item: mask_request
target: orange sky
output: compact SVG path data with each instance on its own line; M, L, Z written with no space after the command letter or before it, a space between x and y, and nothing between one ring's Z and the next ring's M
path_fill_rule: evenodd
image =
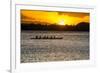
M90 13L86 13L72 12L63 12L49 11L41 11L27 10L21 10L21 22L24 23L32 23L36 24L39 23L43 24L43 23L47 24L51 24L64 25L75 25L79 23L80 22L89 22L90 19L89 14Z

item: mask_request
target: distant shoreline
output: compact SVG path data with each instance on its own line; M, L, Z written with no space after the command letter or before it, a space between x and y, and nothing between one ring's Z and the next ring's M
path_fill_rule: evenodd
M34 30L47 31L89 31L90 27L89 23L83 22L80 23L74 26L70 25L63 25L65 26L61 25L63 26L54 24L49 25L35 24L21 24L21 30Z
M76 30L72 31L66 30L68 31L60 30L62 31L56 30L21 30L21 32L26 31L33 31L37 32L35 31L39 32L37 31L46 32L44 31L48 32L46 31L55 32L90 32L88 31L74 31Z

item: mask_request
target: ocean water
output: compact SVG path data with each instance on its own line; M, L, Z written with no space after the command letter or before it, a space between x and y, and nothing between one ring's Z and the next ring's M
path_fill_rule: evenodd
M21 31L21 63L26 63L41 62L59 61L65 61L80 60L88 60L89 58L89 32L85 32L69 31ZM64 39L31 39L37 36L42 36L40 37L46 36L51 37L49 36L61 37Z

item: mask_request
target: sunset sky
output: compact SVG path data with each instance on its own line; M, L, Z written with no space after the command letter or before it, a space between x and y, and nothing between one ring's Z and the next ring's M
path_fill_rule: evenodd
M75 25L81 22L88 22L89 24L90 18L89 13L85 13L73 12L65 12L51 11L42 11L28 10L21 10L21 23L27 23L25 24L32 23L36 24L40 23L44 25L46 24L47 25L53 24L60 25Z

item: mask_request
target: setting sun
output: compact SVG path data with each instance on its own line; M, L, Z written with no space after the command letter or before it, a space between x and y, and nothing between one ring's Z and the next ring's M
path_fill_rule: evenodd
M61 20L57 23L60 25L66 25L64 20Z

